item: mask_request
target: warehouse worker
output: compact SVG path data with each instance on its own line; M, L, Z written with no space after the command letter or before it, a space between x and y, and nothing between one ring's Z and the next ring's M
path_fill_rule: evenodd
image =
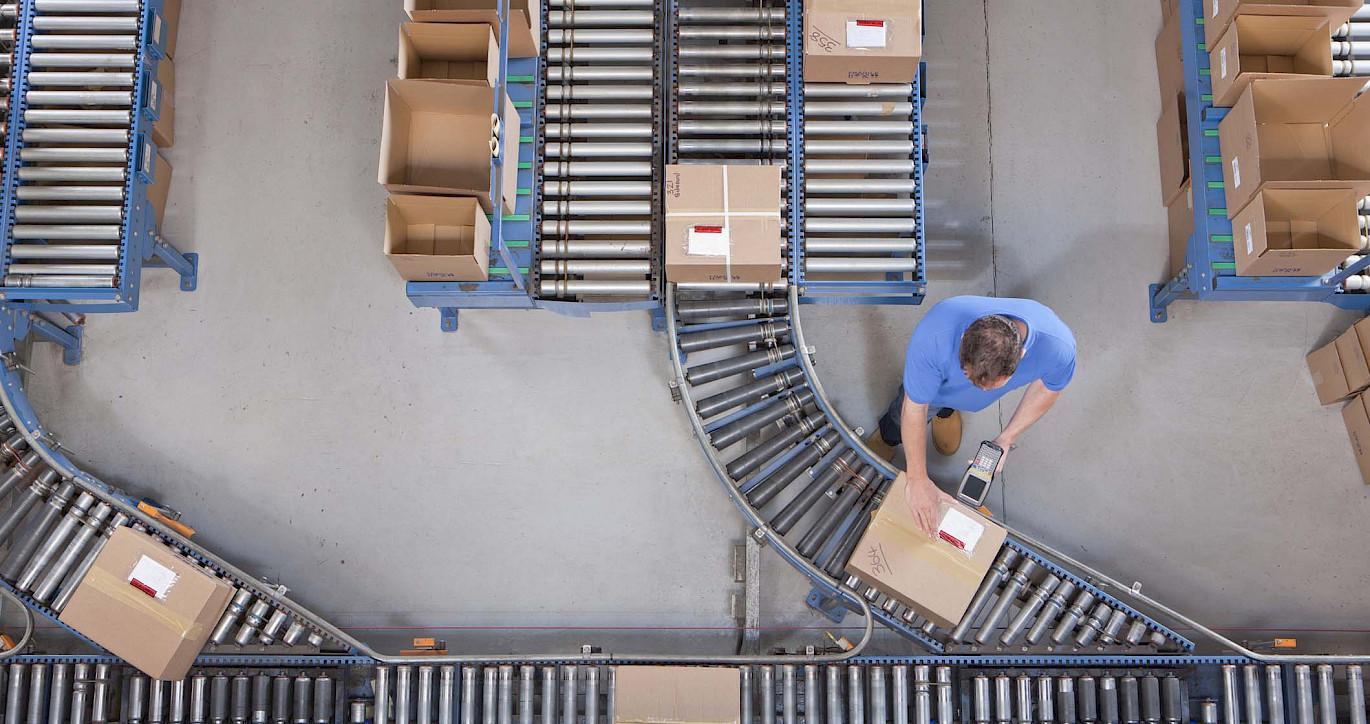
M961 411L972 412L985 409L1012 390L1027 386L1026 392L1006 427L993 441L1005 450L999 470L1016 440L1054 405L1075 372L1076 342L1070 329L1047 307L1032 300L963 296L947 299L933 306L918 324L909 343L901 387L867 444L878 454L892 460L894 448L903 443L906 452L906 500L920 528L931 537L937 533L940 501L952 499L929 479L926 462L926 429L930 420L935 450L946 457L960 449L962 430Z

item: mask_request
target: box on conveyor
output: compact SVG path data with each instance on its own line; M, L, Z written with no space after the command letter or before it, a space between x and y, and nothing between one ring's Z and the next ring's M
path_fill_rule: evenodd
M1155 43L1155 51L1160 93L1163 106L1172 98L1179 97L1182 104L1185 91L1185 76L1183 63L1182 30L1180 18L1177 14L1167 18Z
M422 23L412 22L401 24L398 60L398 78L403 79L427 79L461 84L495 86L498 78L499 50L495 34L488 25L469 23Z
M487 281L491 238L490 224L478 200L473 198L413 195L392 195L388 198L384 254L405 281Z
M1213 102L1217 107L1230 107L1253 80L1274 78L1331 77L1333 69L1330 32L1327 19L1317 16L1282 16L1238 15L1215 45L1210 47L1210 61Z
M217 577L152 536L124 527L115 530L59 616L61 621L156 680L183 680L228 604L233 588L225 581Z
M676 282L719 282L778 283L784 275L781 224L781 170L779 166L673 165L665 169L665 262L667 279Z
M905 0L809 0L805 5L804 68L805 80L811 82L835 82L856 84L913 82L917 78L922 51L922 3Z
M411 19L420 22L467 23L484 23L491 27L498 37L500 25L497 9L500 0L404 0L404 7ZM541 43L541 23L540 4L535 0L510 0L509 57L536 57Z
M618 666L614 672L615 704L612 724L738 724L740 717L739 691L740 687L740 673L736 667Z
M174 145L175 137L174 123L175 109L174 97L175 93L175 67L174 62L170 57L158 61L157 81L161 88L162 93L158 119L154 124L152 130L152 138L155 144L161 149L170 148Z
M1228 218L1235 218L1261 189L1354 189L1360 197L1370 193L1370 98L1359 97L1365 78L1304 78L1252 81L1218 126Z
M425 80L392 80L388 83L381 142L379 182L393 193L405 193L477 197L486 211L491 211L493 133L492 128L493 89L483 86L463 85ZM519 118L511 102L506 96L503 100L502 138L505 145L497 151L508 161L502 165L503 181L502 196L508 208L513 208L517 197Z
M1348 21L1355 12L1362 7L1362 0L1201 0L1205 9L1203 26L1205 41L1209 48L1213 48L1234 18L1240 15L1297 16L1325 18L1333 28Z
M1361 248L1360 220L1356 204L1366 193L1343 188L1305 189L1266 188L1232 220L1235 250L1235 271L1237 276L1323 276Z
M148 188L147 197L155 215L157 231L161 232L165 212L168 201L173 172L173 166L159 153L156 159L152 184Z
M944 629L954 628L961 620L1006 538L1006 530L959 502L942 502L939 538L930 538L921 531L908 508L904 479L901 475L891 486L847 565L847 571Z

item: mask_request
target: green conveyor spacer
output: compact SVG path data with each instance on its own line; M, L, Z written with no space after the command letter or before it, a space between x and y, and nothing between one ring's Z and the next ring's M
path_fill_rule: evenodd
M1208 184L1208 188L1213 189L1221 189L1226 187L1223 181L1209 181Z
M506 222L512 221L516 222L521 221L526 221L530 220L530 216L527 214L506 214L501 218ZM493 220L493 214L487 214L487 220Z
M1211 69L1200 69L1199 73L1200 73L1201 76L1211 76Z
M1220 234L1211 235L1211 241L1215 243L1230 243L1234 240L1232 235Z
M517 109L521 109L532 108L533 106L532 101L518 101L513 103L514 107Z
M1235 262L1213 262L1211 265L1213 269L1230 270L1235 270Z
M1213 98L1212 94L1202 94L1200 99L1204 102L1213 103Z
M532 168L531 162L518 162L518 170L527 170Z
M1223 162L1221 156L1205 156L1205 163L1214 164L1219 164Z
M1212 216L1226 216L1228 211L1224 208L1209 208L1208 214Z
M508 269L504 267L490 267L488 271L490 275L508 275ZM529 268L525 267L520 267L520 273L525 275L529 273Z
M1206 137L1216 137L1219 135L1219 131L1216 129L1205 129L1203 132Z
M533 75L519 75L517 76L508 76L506 80L512 83L532 83L536 81Z

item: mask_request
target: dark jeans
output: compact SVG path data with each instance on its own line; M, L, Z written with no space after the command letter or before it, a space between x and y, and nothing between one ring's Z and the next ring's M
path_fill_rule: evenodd
M905 398L904 386L901 384L893 400L890 404L886 412L879 421L879 428L881 436L884 442L892 447L897 446L902 442L901 424L903 403ZM949 408L942 408L935 410L929 406L928 417L929 422L934 415L941 418L948 418L955 412Z

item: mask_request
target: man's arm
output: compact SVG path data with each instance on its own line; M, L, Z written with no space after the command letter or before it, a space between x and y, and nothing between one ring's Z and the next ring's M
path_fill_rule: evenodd
M1002 470L1008 451L1021 435L1044 415L1054 405L1061 395L1062 391L1049 390L1041 380L1036 380L1030 384L1007 425L994 441L1006 451L1001 458L997 472Z
M928 476L926 466L926 435L928 405L914 402L906 396L903 401L901 416L901 437L906 459L906 501L920 529L931 538L937 534L940 511L940 501L950 498L937 488Z

